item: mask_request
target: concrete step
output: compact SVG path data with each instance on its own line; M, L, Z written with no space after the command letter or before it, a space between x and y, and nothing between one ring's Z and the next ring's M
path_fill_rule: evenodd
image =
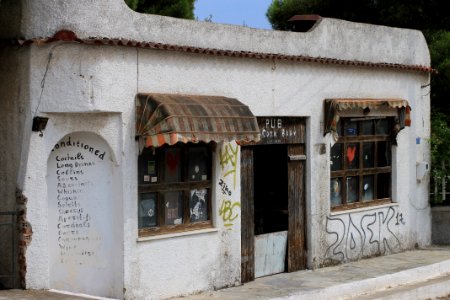
M185 300L216 299L230 300L253 299L325 300L346 299L406 299L417 300L434 299L441 296L445 300L450 293L450 247L431 247L427 249L423 249L367 259L326 268L288 273L284 273L260 278L240 286L176 298Z
M365 294L350 298L348 299L369 300L376 300L380 299L389 300L394 300L426 299L450 299L450 272L448 274L424 281L392 287L388 287L383 290Z

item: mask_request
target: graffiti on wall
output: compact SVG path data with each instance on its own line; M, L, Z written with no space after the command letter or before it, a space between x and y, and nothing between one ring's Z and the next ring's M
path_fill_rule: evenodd
M222 176L225 177L232 175L233 181L233 188L235 188L236 182L236 173L237 161L238 145L232 146L234 145L229 144L225 144L219 151L221 170L222 168Z
M398 252L401 248L401 244L400 240L395 232L397 231L395 227L405 225L405 220L402 213L397 211L394 207L390 207L385 209L361 215L349 214L327 217L326 232L330 238L331 244L325 252L325 256L326 260L337 261L356 260L360 258L380 254L385 254Z
M219 214L225 226L228 230L231 230L235 222L240 217L240 201L236 201L233 196L236 186L236 176L238 153L238 145L229 143L225 143L219 150L219 154L221 171L218 183L218 186L223 198L219 207Z
M230 200L222 200L222 202L220 206L219 213L224 223L224 226L228 227L233 226L233 221L239 217L240 206L240 202L233 202Z

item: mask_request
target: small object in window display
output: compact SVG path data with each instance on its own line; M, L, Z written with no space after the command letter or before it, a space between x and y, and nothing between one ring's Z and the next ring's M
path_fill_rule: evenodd
M164 194L165 208L165 225L173 225L182 224L183 222L183 205L182 192L178 191L169 191L171 192L167 192ZM177 220L181 218L181 221ZM179 223L174 223L176 222L181 222Z
M349 163L352 163L355 157L356 151L356 147L350 147L350 145L347 149L347 155Z
M191 191L190 208L190 218L192 222L201 221L203 221L207 220L207 208L206 201L207 193L207 189L203 189L199 190L195 189Z
M203 177L207 172L207 161L209 158L207 148L203 147L195 147L188 150L188 172L189 180L194 181L207 180Z
M338 205L342 204L341 193L341 180L338 178L334 178L333 180L332 178L330 185L331 193L330 198L332 206Z
M139 228L152 227L156 226L157 225L156 214L156 195L153 193L149 193L145 194L142 194L139 207Z
M349 169L355 169L359 167L359 158L358 160L359 153L358 155L359 149L358 144L349 144L347 147L346 155Z
M153 217L155 213L154 214L154 209L149 209L147 214L148 214L149 217Z
M359 192L358 191L359 181L358 177L347 177L347 203L352 203L358 201L358 196Z
M330 161L331 169L332 171L341 170L342 168L342 158L341 160L342 154L343 144L339 143L337 143L331 148Z
M345 122L344 127L344 131L346 136L351 136L358 135L358 129L357 122L356 122L350 121L352 122Z
M148 161L147 168L147 173L150 175L152 175L156 173L155 170L156 170L155 165L155 161Z
M148 175L144 175L144 182L150 182L150 176Z
M152 183L156 183L157 181L157 177L151 177L151 181Z

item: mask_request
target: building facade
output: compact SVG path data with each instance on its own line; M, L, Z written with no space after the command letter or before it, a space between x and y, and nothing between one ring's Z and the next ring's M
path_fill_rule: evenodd
M130 10L122 0L74 1L20 0L0 3L1 64L0 85L2 126L1 165L1 211L17 211L16 247L4 248L14 254L0 263L6 274L11 263L18 281L27 289L55 289L98 296L129 299L164 298L237 285L270 274L317 268L362 258L393 253L428 245L431 235L428 199L430 57L425 40L419 31L356 23L326 18L320 19L309 32L281 32L139 14Z

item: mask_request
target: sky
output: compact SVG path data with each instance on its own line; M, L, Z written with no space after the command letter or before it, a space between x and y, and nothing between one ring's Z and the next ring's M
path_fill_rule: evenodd
M240 25L244 25L252 28L271 29L271 26L265 15L268 7L273 0L196 0L195 5L195 10L194 12L199 21L203 21L211 15L212 17L212 22L217 23Z

